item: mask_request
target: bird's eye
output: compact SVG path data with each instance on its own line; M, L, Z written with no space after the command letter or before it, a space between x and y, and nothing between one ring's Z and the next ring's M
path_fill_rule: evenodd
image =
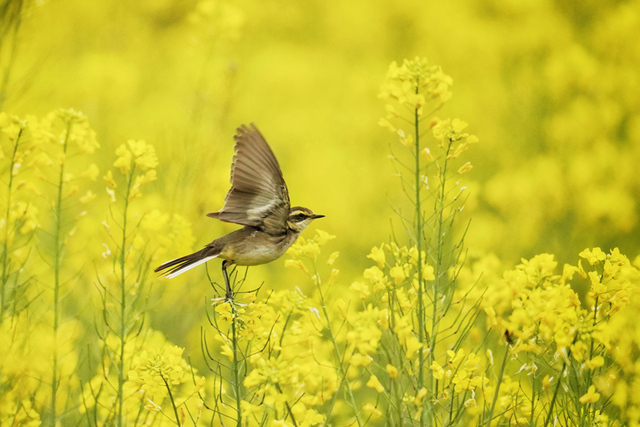
M307 217L308 216L304 213L299 213L294 215L293 214L292 220L296 222L300 222L306 219Z

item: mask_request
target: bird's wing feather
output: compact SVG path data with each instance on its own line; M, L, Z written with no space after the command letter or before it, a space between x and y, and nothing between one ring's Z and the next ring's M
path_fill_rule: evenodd
M254 124L250 126L242 125L238 128L235 137L235 154L232 162L231 175L231 188L226 196L223 208L218 212L207 215L228 222L251 226L285 227L290 207L288 192L282 173L276 158L267 143Z

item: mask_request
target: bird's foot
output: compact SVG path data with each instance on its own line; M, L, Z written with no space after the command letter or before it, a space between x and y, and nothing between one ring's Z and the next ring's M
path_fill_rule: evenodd
M223 276L225 281L226 289L226 293L225 300L228 301L233 301L234 297L234 294L231 288L226 267L231 264L231 263L226 260L222 262L222 268Z

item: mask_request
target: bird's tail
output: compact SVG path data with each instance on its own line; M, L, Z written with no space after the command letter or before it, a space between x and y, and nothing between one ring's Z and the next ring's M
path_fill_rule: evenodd
M161 272L161 275L167 278L173 278L219 255L219 251L215 251L210 247L205 247L204 249L188 255L165 262L154 270L156 272Z

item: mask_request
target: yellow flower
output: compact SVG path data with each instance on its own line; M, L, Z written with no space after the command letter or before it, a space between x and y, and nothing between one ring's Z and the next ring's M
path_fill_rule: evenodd
M403 106L415 110L418 115L422 115L427 98L438 100L440 105L448 100L451 95L448 89L452 82L451 78L443 73L439 66L431 66L425 58L416 58L411 60L405 59L401 67L394 61L389 65L387 77L380 90L380 97L389 101L394 100Z
M472 373L476 371L478 368L479 363L480 365L481 359L473 352L468 355L467 359L464 364L464 368L468 371Z
M90 180L91 181L96 181L99 175L99 170L96 164L95 163L91 163L87 169L81 173L81 176Z
M431 281L435 280L435 277L434 270L433 266L425 264L422 269L422 279L426 281Z
M142 191L141 193L139 185L133 185L129 191L128 200L131 201L137 198L142 196Z
M370 403L366 403L368 404L363 405L362 410L376 417L378 417L382 416L382 413L377 407Z
M309 241L300 248L303 254L314 260L316 260L320 253L321 249L319 244L315 242L311 241Z
M601 261L604 261L606 258L606 254L598 247L591 249L586 249L579 253L579 256L586 259L592 265L594 265Z
M426 398L427 393L427 389L424 387L422 387L416 395L414 399L414 403L416 406L420 406L422 403L425 396Z
M591 370L596 369L603 366L604 364L604 360L603 356L597 356L585 362L585 365L587 369Z
M469 171L473 168L472 164L469 162L467 162L457 170L458 174L463 174Z
M433 377L437 379L438 380L442 380L444 377L445 372L444 371L443 367L436 361L435 361L431 364L430 368L433 372Z
M397 129L385 118L381 118L378 122L379 125L385 129L389 130L390 132L395 133L397 132Z
M385 390L384 386L380 383L378 379L375 375L371 375L367 383L366 384L367 387L374 389L379 393L383 393Z
M390 377L393 378L397 378L398 374L398 369L394 366L390 364L387 364L386 366L386 370Z
M469 377L467 372L463 368L457 372L451 382L455 385L454 390L458 393L462 391L469 391L475 388L471 381L471 377Z
M103 178L106 183L108 188L113 189L114 189L118 186L117 185L113 177L111 170L108 170L106 175Z
M385 284L386 282L385 276L383 272L376 266L365 269L363 273L363 277L368 280L373 284Z
M595 386L591 385L589 388L587 393L580 397L579 401L583 404L592 403L593 403L597 402L600 398L600 394L595 391Z
M564 330L559 330L554 334L554 339L556 343L559 348L565 348L570 346L573 341L574 335Z
M142 171L147 171L156 168L158 164L157 155L156 157L155 149L152 145L148 144L143 140L130 140L127 142L134 157L135 161L136 167Z
M218 304L216 305L215 309L216 313L220 316L220 318L226 321L230 321L231 320L233 316L232 311L231 304L227 302L222 302L224 303Z
M423 347L423 344L419 342L419 340L414 336L409 336L406 340L405 344L406 346L406 350L405 357L406 359L410 359L414 356L417 351Z
M451 350L447 350L447 354L450 358L449 363L450 364L455 366L456 365L463 359L465 354L465 350L461 348L456 352L455 352Z
M490 306L486 307L484 307L485 314L487 315L487 320L488 324L492 327L494 327L498 325L496 314L494 307Z
M140 185L145 185L156 180L157 178L157 173L155 169L152 169L147 171L144 175L141 175L137 176L135 182Z
M370 252L367 256L367 258L369 258L376 262L379 268L383 268L386 262L385 254L383 249L383 245L380 245L380 247L373 247Z
M302 260L294 259L288 259L284 261L285 268L286 267L292 267L297 268L301 270L306 273L309 271Z
M455 118L456 119L448 119L438 120L431 130L435 139L439 141L439 146L446 147L452 142L456 142L469 137L471 135L462 132L468 125L467 123L459 119Z
M331 253L327 261L327 265L332 266L337 258L339 257L339 251L333 251L335 252Z
M323 246L328 242L336 238L337 237L317 228L316 233L315 240L318 245Z
M131 170L131 166L132 154L123 143L116 150L116 154L118 157L114 163L113 166L119 169L122 174L125 175Z
M127 141L127 143L131 151L135 157L139 157L145 154L148 150L146 142L143 140L135 140L131 139Z
M406 275L404 269L400 266L395 266L389 270L389 276L393 278L396 285L399 285L403 283L406 278Z
M413 147L415 143L413 135L411 134L406 135L403 130L398 130L397 133L400 138L400 140L401 144L408 148L412 148Z
M85 195L80 198L80 202L84 204L85 203L87 203L95 199L96 195L90 190L88 190Z
M434 159L434 158L429 149L430 148L423 148L420 153L427 163L431 163Z
M20 120L17 116L9 115L3 112L0 115L0 128L7 136L12 141L17 139L18 137L26 127L27 125L26 121Z
M373 360L371 356L360 354L362 353L355 353L351 358L349 361L351 365L356 366L369 366L372 362Z

